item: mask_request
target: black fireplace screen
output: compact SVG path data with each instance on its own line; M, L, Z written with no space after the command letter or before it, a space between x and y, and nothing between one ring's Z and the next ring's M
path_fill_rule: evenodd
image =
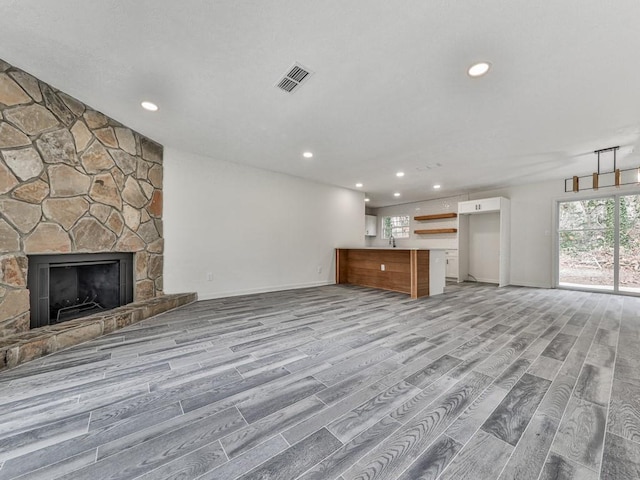
M132 254L113 253L95 254L36 255L29 257L28 285L31 299L31 328L53 324L92 314L102 310L108 310L132 302L133 293Z

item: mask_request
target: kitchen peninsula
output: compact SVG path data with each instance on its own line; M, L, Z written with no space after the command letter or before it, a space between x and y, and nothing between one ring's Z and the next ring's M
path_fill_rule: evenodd
M358 285L389 290L410 294L412 298L437 295L443 293L445 282L445 251L441 250L394 248L336 248L336 283Z

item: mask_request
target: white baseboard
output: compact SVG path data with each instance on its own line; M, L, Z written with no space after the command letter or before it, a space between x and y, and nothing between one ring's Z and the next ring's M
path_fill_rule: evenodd
M520 282L512 281L509 285L535 288L539 288L548 289L553 288L551 285L547 284L543 284L532 282Z
M237 290L221 292L198 293L198 300L207 300L230 297L253 294L265 293L289 290L315 287L331 285L335 285L335 282L328 282L324 281L322 282L312 282L301 284L290 284L271 287L265 287L243 290Z

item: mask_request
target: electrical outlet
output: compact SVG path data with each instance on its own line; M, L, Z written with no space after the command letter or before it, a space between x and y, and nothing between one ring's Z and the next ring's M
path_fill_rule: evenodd
M322 273L322 266L318 266L317 269L317 273L320 274Z
M381 264L381 271L385 271L385 264Z
M211 272L207 272L206 277L208 282L209 281L213 281L213 273Z

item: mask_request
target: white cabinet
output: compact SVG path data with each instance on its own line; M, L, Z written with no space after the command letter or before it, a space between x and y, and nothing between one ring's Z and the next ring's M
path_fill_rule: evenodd
M446 278L452 278L457 279L458 275L458 250L445 250L446 266Z
M373 215L365 215L365 236L376 236L377 234L377 216Z
M459 283L468 280L483 282L496 283L500 286L510 285L510 201L503 197L494 197L479 200L459 202L458 207L458 279Z
M480 213L493 212L500 211L501 207L501 197L493 197L484 199L461 202L458 203L458 214L465 214Z

